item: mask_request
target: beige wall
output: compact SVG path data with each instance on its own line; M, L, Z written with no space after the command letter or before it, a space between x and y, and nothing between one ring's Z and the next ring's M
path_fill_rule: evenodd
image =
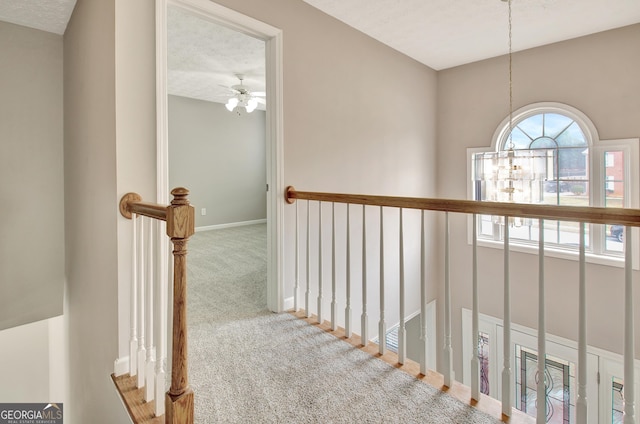
M507 114L507 96L494 97L506 80L506 61L502 58L436 73L296 0L279 0L266 3L256 0L225 0L220 3L284 30L284 182L302 189L423 196L434 196L436 187L444 197L465 197L467 177L455 170L466 169L466 147L488 145L495 127ZM154 22L150 15L152 1L130 2L119 1L98 3L80 0L65 38L65 178L69 300L71 380L74 421L83 422L89 415L105 417L104 422L118 422L122 411L107 377L118 354L113 342L117 337L116 251L119 243L121 262L126 248L126 234L116 240L116 227L124 226L115 206L120 195L135 189L146 198L155 196L155 97L152 87ZM638 57L616 54L610 43L633 54L638 35L638 26L518 54L529 67L516 64L515 73L546 75L545 83L515 85L523 91L516 95L516 106L545 99L570 103L592 117L603 137L635 136L640 132L629 116L638 115L637 98L625 93L639 92L631 70L638 67ZM293 208L285 208L285 295L290 295L293 282ZM611 322L620 322L621 300L605 297L595 309L602 317L608 308L614 317L592 322L590 335L608 330ZM469 305L468 290L457 289L467 283L466 262L453 268L456 328L460 328L459 307ZM566 270L566 262L551 259L548 267L561 277L549 284L563 293L570 289L560 281L578 272ZM500 252L490 250L482 251L482 266L499 281ZM465 222L459 219L453 223L454 252L468 252L464 237ZM552 331L565 337L573 331L572 320L561 318L554 321ZM483 297L483 312L499 316L500 298ZM577 304L572 300L557 295L551 306L563 306L575 317ZM591 274L608 277L621 275L620 270L606 267L590 267ZM530 308L522 307L514 314L517 321L530 326ZM532 285L523 280L514 287L514 296L527 296ZM514 266L530 266L528 256L514 254ZM438 103L439 140L436 152L436 82ZM595 345L622 344L605 338ZM498 290L484 282L491 292ZM120 296L127 295L121 284ZM116 39L113 28L120 30ZM593 57L607 57L600 62ZM584 90L585 84L595 91Z
M487 146L495 127L507 115L506 58L499 58L436 73L298 1L223 0L219 2L284 30L284 94L285 182L301 189L423 196L464 197L466 192L466 147ZM68 422L122 422L127 420L108 377L119 353L114 343L118 336L117 308L126 296L125 276L115 270L126 269L126 222L118 216L117 201L126 191L139 191L146 199L155 197L155 147L154 34L153 1L79 1L64 38L64 191L69 355L71 396L66 405ZM515 107L538 101L550 100L568 103L586 113L594 122L603 138L632 137L640 135L639 80L633 76L639 65L640 26L635 26L515 54ZM590 321L590 344L619 352L622 342L615 329L622 324L621 269L589 265L589 306L598 318ZM567 312L550 316L550 331L566 338L575 335L577 308L575 292L576 263L549 259L549 307ZM455 328L460 329L460 307L470 306L468 246L465 239L466 220L454 217L452 249L461 261L452 268ZM480 253L485 279L481 283L486 293L501 293L501 251L484 249ZM533 268L533 257L513 253L513 269L526 269L514 282L514 299L535 296ZM290 295L293 282L293 208L286 211L285 291ZM534 325L533 303L514 308L514 319L523 325ZM483 312L500 317L501 296L483 295ZM460 353L455 358L456 368L461 369ZM439 124L436 152L436 116Z
M63 169L62 63L63 57L61 36L0 21L0 94L0 174L2 201L0 211L3 221L0 255L0 330L62 314L64 279L64 228L63 224L64 204Z
M283 30L284 84L284 182L301 190L309 190L416 196L433 196L435 192L435 118L436 72L429 68L389 48L300 1L282 0L267 3L256 0L233 1L226 0L218 2ZM284 298L293 296L294 272L294 232L295 208L287 205L285 212ZM390 326L397 321L398 295L397 241L387 242L390 261L386 266L388 292L387 321ZM377 327L379 266L374 259L370 259L368 273L369 330L372 338ZM378 250L378 209L368 211L368 252L376 258ZM344 269L342 252L338 251L339 304L344 307ZM360 282L354 283L353 291L354 319L360 321ZM418 258L414 255L407 258L411 284L415 290ZM312 298L317 297L317 265L312 265ZM409 314L418 308L418 297L410 297L407 307ZM388 230L397 225L397 212L389 214ZM329 283L325 282L325 311L329 310ZM344 229L344 212L341 208L336 227ZM360 228L359 213L354 209L353 228ZM352 280L356 282L360 280L360 269L353 269ZM317 204L312 206L312 220L317 223ZM354 247L353 259L356 264L360 255ZM312 234L312 246L317 247L317 234ZM412 215L406 221L416 225L416 217ZM307 207L302 203L300 213L304 216ZM343 236L337 243L339 248L345 244ZM435 263L428 263L429 271L436 269ZM324 217L329 220L330 211L327 207ZM327 268L323 275L331 275Z
M124 219L118 216L117 201L126 191L137 191L147 198L155 196L155 94L150 85L154 78L153 56L154 23L152 1L136 2L116 0L104 2L79 1L65 36L65 171L70 350L72 422L86 422L89 417L104 417L104 422L121 422L122 407L115 399L108 376L119 353L123 354L123 339L118 352L113 341L117 340L117 306L126 307L126 275L122 274L116 291L117 267L126 270L127 245ZM431 195L435 189L435 72L363 35L297 0L258 1L254 0L220 2L284 30L284 94L285 182L306 189L377 192L382 194ZM286 290L290 295L293 283L292 224L293 208L286 209Z
M101 422L127 422L126 413L120 405L109 375L113 372L113 362L117 355L117 241L116 142L114 1L79 0L64 36L64 128L66 257L70 387L65 417L70 423Z
M266 219L266 186L265 111L258 110L240 115L228 111L223 104L171 95L169 99L169 187L188 187L190 191L190 203L196 207L196 228L201 227ZM201 214L202 207L207 209L206 215Z
M156 201L156 153L155 50L155 0L111 0L115 5L115 108L117 201L128 192L136 192L148 201ZM118 241L118 311L124 311L119 320L119 358L127 357L129 348L129 311L131 256L131 222L117 213Z
M534 102L551 101L568 104L584 112L595 123L601 139L640 137L640 78L636 77L640 64L640 24L518 53L513 55L514 109ZM438 72L438 194L443 197L465 198L467 189L466 148L491 146L491 136L498 125L508 114L508 67L506 56ZM614 352L621 352L623 316L623 269L589 264L587 268L588 311L588 344ZM576 340L577 335L577 285L578 271L576 262L549 258L546 265L548 308L547 322L549 333ZM466 238L466 218L457 215L451 222L452 252L456 252L451 273L453 288L455 361L456 369L461 372L462 358L460 352L461 307L471 308L471 250ZM531 327L537 327L536 303L537 295L537 256L512 252L513 308L513 321ZM498 317L502 317L502 251L482 247L479 251L481 298L481 312ZM636 324L636 352L640 347L640 326Z
M436 72L385 46L298 0L279 0L266 3L259 0L224 0L216 2L284 30L284 104L285 180L301 189L405 195L431 195L434 189L435 109Z
M4 403L18 403L49 402L66 403L67 368L65 359L66 345L64 330L64 317L60 315L55 317L10 328L0 332L0 359L0 372L3 376L4 381L12 383L0 385L0 400Z

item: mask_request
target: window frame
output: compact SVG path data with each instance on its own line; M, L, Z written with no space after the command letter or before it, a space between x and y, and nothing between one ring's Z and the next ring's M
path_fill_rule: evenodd
M605 151L622 151L624 155L624 195L625 207L638 209L640 186L640 139L632 138L600 140L597 130L591 120L583 113L572 106L555 102L541 102L524 106L513 113L513 122L520 122L532 116L545 113L554 113L566 116L574 120L583 131L589 151L588 175L589 181L589 202L590 206L603 205L606 197L605 182L606 174ZM589 224L590 248L585 252L586 262L619 267L624 267L624 254L620 255L606 251L606 225ZM508 115L495 130L489 147L467 148L467 198L473 200L475 196L473 180L474 170L473 156L478 153L499 151L509 135L510 119ZM578 261L578 250L545 242L545 256ZM538 254L537 244L519 242L518 240L510 239L510 247L512 251L534 254ZM640 243L639 239L640 229L633 227L633 269L640 270ZM489 239L485 237L478 237L478 246L502 249L504 244L500 238ZM469 214L467 229L468 244L473 243L472 222L473 216Z

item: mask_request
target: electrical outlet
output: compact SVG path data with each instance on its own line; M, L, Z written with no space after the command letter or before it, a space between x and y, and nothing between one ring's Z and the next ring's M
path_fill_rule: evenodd
M206 208L201 208L201 214L202 216L206 215Z

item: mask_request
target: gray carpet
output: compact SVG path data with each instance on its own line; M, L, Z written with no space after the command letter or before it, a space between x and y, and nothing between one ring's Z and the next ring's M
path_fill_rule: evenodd
M303 321L288 314L272 314L266 310L266 225L253 225L227 229L196 233L189 244L189 291L188 295L190 384L195 393L195 415L197 423L494 423L501 422L466 405Z

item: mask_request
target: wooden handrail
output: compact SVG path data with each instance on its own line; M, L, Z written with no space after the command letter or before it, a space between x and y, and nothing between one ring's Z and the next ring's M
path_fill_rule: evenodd
M123 216L131 220L134 213L155 219L166 221L166 232L174 246L173 306L172 349L172 375L170 388L165 397L166 423L185 424L193 423L194 417L194 394L188 384L187 341L187 270L186 266L187 244L189 237L195 233L195 215L193 206L189 204L188 197L189 191L184 188L176 188L171 191L173 198L169 206L141 201L141 196L135 193L128 193L123 196L120 202L120 211Z
M121 198L120 205L120 212L126 219L131 219L133 213L164 221L167 221L167 206L148 202L142 202L140 194L134 193L127 193Z
M568 206L491 202L487 201L402 197L386 196L299 191L290 185L285 192L285 200L291 204L298 200L306 200L391 207L471 214L480 214L501 216L557 220L603 224L615 224L631 226L640 226L640 209Z

